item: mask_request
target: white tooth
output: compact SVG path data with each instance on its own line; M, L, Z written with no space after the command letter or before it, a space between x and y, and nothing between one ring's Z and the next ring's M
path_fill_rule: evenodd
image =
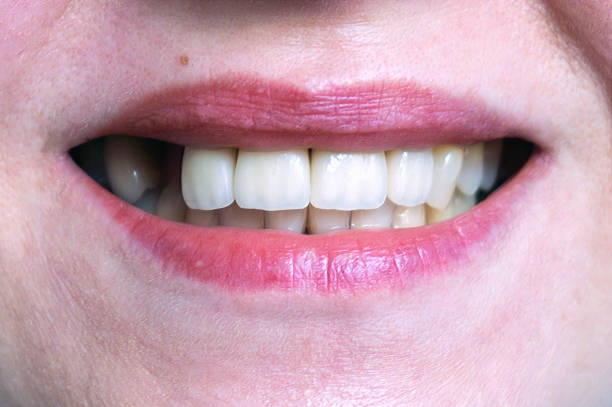
M485 144L484 149L484 164L483 177L480 186L481 189L489 192L496 182L502 149L502 140L494 140Z
M265 228L270 229L284 230L298 233L304 233L306 227L307 209L303 209L265 212Z
M155 212L156 205L159 197L159 190L147 190L137 201L132 204L145 212L152 214Z
M418 227L422 226L426 224L426 218L425 205L419 205L413 207L397 206L394 212L392 226L394 228L411 228Z
M234 203L234 204L220 210L220 223L222 226L226 226L250 229L263 229L265 224L264 221L264 212L259 210L245 209L241 208Z
M219 225L219 211L215 210L209 211L191 209L187 209L185 216L185 222L194 225L204 227L208 227L215 226Z
M157 215L165 219L177 222L181 222L184 220L186 211L187 208L181 195L179 184L173 183L164 188L158 200L155 212Z
M309 206L308 211L308 229L310 234L320 234L333 231L349 229L350 218L351 212L347 211L318 209L313 206Z
M159 150L156 144L143 138L122 136L111 136L106 139L104 153L106 171L112 191L121 198L130 203L136 202L146 190L156 188L160 181L160 165Z
M472 195L476 193L482 181L484 169L484 146L483 142L464 148L464 156L462 168L457 181L457 186L465 195Z
M427 224L433 224L447 220L459 215L469 210L474 207L476 203L476 199L474 195L466 195L460 192L456 192L448 206L443 209L439 209L428 206L427 209Z
M222 208L231 204L234 200L233 187L235 160L236 153L234 149L225 149L209 150L187 147L184 151L181 176L183 197L188 207L201 210L212 210Z
M391 227L395 206L393 203L388 200L379 208L370 210L361 210L353 211L351 215L351 229L364 229L387 228Z
M310 167L308 150L295 150L272 152L253 152L240 150L237 159L234 184L234 191L236 202L241 208L258 209L269 211L275 211L307 208L310 198Z
M455 146L447 145L443 145L434 148L433 152L434 156L434 172L433 185L427 200L427 205L437 208L442 209L447 207L452 197L456 184L457 178L462 167L463 155L463 150Z
M406 206L416 206L425 203L432 187L434 167L434 162L432 149L411 151L407 150L394 150L387 152L387 163L389 183L388 188L388 195L390 200L399 205Z
M319 150L313 150L311 165L311 204L320 209L332 209L348 211L362 209L374 209L379 207L384 203L387 192L387 173L385 156L383 152L375 153L335 153Z

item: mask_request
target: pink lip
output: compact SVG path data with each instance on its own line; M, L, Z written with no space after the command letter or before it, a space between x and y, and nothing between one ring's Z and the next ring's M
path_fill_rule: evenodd
M405 288L428 276L447 271L453 272L491 249L491 243L507 235L510 223L517 215L515 202L521 199L529 182L541 175L548 162L546 154L536 153L524 169L510 182L474 209L447 222L421 228L372 231L349 231L325 235L302 235L270 230L245 230L229 228L202 228L167 221L145 213L119 200L90 180L85 183L86 191L125 233L127 244L135 244L164 269L171 273L227 288L249 290L278 289L291 291L352 292L384 288ZM106 129L103 134L114 132L155 137L182 144L224 145L259 148L310 147L383 150L398 146L423 146L446 142L465 143L501 137L512 131L507 121L472 102L456 100L411 84L388 87L377 86L337 87L314 93L283 85L241 80L235 82L223 80L196 87L158 95L131 109ZM75 166L68 168L75 175Z

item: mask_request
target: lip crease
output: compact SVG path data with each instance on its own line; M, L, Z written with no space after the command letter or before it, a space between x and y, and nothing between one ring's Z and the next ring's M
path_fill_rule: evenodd
M121 244L136 245L141 252L169 273L229 289L246 290L280 289L285 291L330 293L357 292L384 288L403 289L427 278L445 272L456 272L476 258L490 252L493 243L507 237L512 222L518 215L516 201L523 199L531 182L540 177L548 166L548 155L537 150L522 170L509 182L473 209L448 221L420 228L350 231L321 235L304 235L272 230L246 230L226 227L206 228L171 222L143 212L109 193L93 181L77 182L119 229L125 239ZM439 92L409 84L381 86L376 84L328 88L314 92L258 80L223 80L156 95L128 110L108 126L102 134L118 133L159 138L178 144L254 148L312 147L349 150L385 150L395 147L429 146L445 143L470 143L502 137L512 132L511 121L502 119L476 102L450 98ZM71 163L62 171L83 178L75 164Z

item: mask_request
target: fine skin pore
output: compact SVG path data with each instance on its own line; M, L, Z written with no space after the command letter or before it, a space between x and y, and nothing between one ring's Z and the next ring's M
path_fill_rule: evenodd
M612 1L471 1L242 1L7 1L0 2L0 353L0 406L75 405L113 406L292 405L419 405L604 406L612 404L612 121ZM307 89L369 81L412 81L483 103L533 130L532 138L549 158L548 169L517 191L515 215L508 233L456 269L400 290L333 295L227 290L166 274L82 194L85 174L66 179L56 171L68 159L67 150L86 141L78 136L119 116L125 107L166 89L190 85L234 73L281 81Z

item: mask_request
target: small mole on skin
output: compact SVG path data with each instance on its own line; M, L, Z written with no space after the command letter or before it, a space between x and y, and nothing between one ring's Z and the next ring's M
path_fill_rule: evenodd
M189 58L188 56L183 54L183 55L180 56L179 60L181 65L186 66L189 64Z

